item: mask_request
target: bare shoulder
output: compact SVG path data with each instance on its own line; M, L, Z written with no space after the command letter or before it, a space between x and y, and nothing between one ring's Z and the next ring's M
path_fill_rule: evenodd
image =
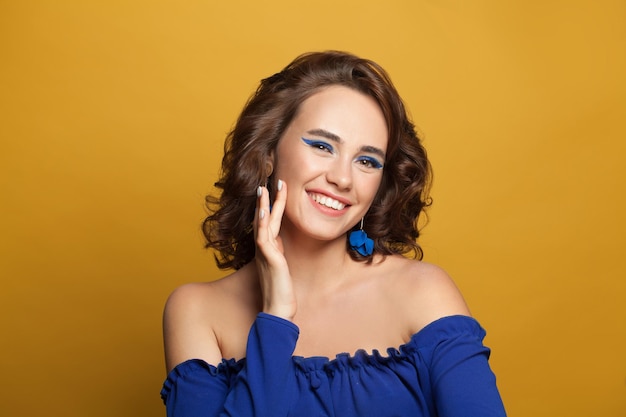
M211 283L190 283L176 288L169 297L166 303L163 315L163 330L166 365L168 372L177 365L189 359L201 359L215 366L221 359L220 349L211 324L212 301L216 299L216 286Z
M165 305L163 317L163 328L166 366L168 372L177 365L189 359L201 359L212 365L220 363L223 357L220 344L220 328L223 317L228 317L228 306L235 304L231 301L245 292L245 279L241 279L245 274L238 271L217 281L185 284L175 289L169 297Z
M392 270L390 275L398 291L394 291L394 296L400 301L400 305L409 321L408 325L412 333L415 333L428 324L440 318L455 315L471 315L467 305L461 293L453 280L447 272L439 266L425 262L413 260L401 257L394 257L390 266Z

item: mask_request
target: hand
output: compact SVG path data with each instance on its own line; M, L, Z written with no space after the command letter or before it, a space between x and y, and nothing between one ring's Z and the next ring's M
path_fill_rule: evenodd
M277 196L270 213L269 204L269 194L267 188L259 187L259 195L254 225L256 246L255 260L263 299L263 311L268 313L291 321L295 315L297 305L290 274L287 262L285 258L281 239L279 233L284 212L287 192L286 185L283 181L278 180L277 187Z

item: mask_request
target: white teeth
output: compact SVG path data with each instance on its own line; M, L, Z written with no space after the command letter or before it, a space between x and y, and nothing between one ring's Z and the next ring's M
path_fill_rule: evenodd
M327 207L332 208L336 210L341 210L345 208L345 204L342 203L329 197L316 194L310 194L311 198L318 203Z

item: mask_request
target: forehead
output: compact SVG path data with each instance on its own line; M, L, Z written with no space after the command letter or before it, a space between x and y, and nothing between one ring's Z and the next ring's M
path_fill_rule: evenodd
M329 86L317 92L302 102L288 130L292 133L297 134L316 129L321 129L331 132L346 141L356 140L380 147L384 150L387 146L388 134L387 124L380 106L373 98L353 89L343 86Z

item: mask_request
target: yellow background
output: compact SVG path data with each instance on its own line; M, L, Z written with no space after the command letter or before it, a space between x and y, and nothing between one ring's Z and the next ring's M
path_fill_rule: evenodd
M180 283L218 278L211 254L203 250L199 224L204 217L203 197L216 177L224 136L260 78L272 74L302 51L329 49L347 50L375 60L389 70L423 135L435 169L434 203L423 239L427 260L441 264L453 275L488 334L486 343L493 348L492 362L510 416L626 416L626 203L626 80L626 1L463 1L459 0L321 1L29 1L0 1L0 277L0 415L9 417L56 416L164 416L158 393L164 376L159 318L167 295Z

